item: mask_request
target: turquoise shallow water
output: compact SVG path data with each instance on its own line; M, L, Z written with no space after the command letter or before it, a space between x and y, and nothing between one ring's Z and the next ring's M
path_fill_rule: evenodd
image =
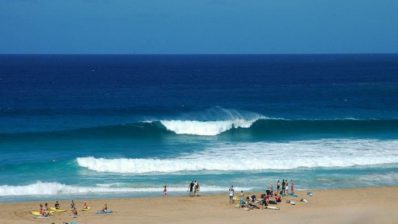
M294 179L298 188L342 188L376 186L397 186L398 180L398 55L286 55L282 56L268 55L246 56L242 55L220 56L65 56L3 55L0 60L0 201L76 198L153 196L160 195L164 184L168 184L170 194L186 194L188 183L196 178L201 184L201 190L206 193L225 192L232 183L238 189L263 190L278 179Z

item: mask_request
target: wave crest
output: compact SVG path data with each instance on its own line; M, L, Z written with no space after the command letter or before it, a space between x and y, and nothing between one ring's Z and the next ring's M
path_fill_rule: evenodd
M215 121L196 121L174 120L164 120L159 122L166 127L166 129L173 132L177 134L197 135L204 136L214 136L232 129L235 128L249 128L257 119L252 120L236 119L237 120Z

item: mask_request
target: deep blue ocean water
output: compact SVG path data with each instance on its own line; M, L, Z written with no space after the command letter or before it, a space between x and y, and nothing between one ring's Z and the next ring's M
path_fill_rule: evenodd
M279 178L294 179L300 189L381 186L398 185L398 55L142 55L0 55L0 201L71 198L94 197L117 197L151 195L160 195L164 184L168 184L170 194L185 194L190 180L198 179L203 193L226 191L231 183L239 189L262 190Z

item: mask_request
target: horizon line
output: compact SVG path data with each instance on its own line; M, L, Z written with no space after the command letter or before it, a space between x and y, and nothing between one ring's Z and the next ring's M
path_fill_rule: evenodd
M53 56L51 55L58 56L93 56L98 55L98 56L102 55L127 56L213 56L211 55L218 56L216 55L223 56L234 56L232 55L240 56L238 55L247 56L276 56L302 55L321 55L319 56L326 55L324 56L331 55L337 55L335 56L342 55L398 55L398 53L381 53L376 53L0 53L0 56L16 56L21 55L31 56L29 55L36 56Z

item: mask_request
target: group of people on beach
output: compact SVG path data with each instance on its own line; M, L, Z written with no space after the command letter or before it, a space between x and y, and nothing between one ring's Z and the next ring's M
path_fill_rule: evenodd
M189 194L191 197L194 196L199 196L200 186L198 181L194 180L195 181L191 181L191 183L189 185Z
M189 192L189 196L193 197L194 196L199 196L200 186L198 181L196 180L192 180L189 185L188 188ZM164 197L167 196L168 191L167 189L167 185L164 185L163 188L163 195Z
M289 194L289 185L288 180L283 179L281 184L280 180L277 181L277 192L284 196ZM294 194L294 184L293 180L290 180L290 193L293 194ZM273 193L273 185L271 184L269 189L267 190L271 190Z
M61 207L59 201L56 201L54 205L55 206L50 208L49 209L47 201L44 205L42 204L39 205L39 215L42 217L47 217L51 215L52 213L57 212L64 212L67 210L61 209ZM72 214L73 217L77 217L78 213L78 211L75 203L74 200L72 200L70 206L70 210ZM87 202L85 201L84 201L82 209L82 211L88 211L90 208ZM105 212L105 213L109 211L108 208L107 204L105 203L103 208L99 211Z
M243 189L240 193L239 198L239 202L238 206L250 209L255 208L259 210L260 206L267 207L270 205L276 205L282 201L282 197L287 195L297 197L294 193L295 192L294 183L292 179L290 182L290 194L289 191L289 185L288 180L283 179L282 182L279 179L276 184L277 186L277 190L278 191L274 192L273 184L270 184L268 188L266 189L265 194L261 194L261 195L258 201L256 194L247 195L246 198ZM229 189L229 203L234 204L237 199L233 184Z

